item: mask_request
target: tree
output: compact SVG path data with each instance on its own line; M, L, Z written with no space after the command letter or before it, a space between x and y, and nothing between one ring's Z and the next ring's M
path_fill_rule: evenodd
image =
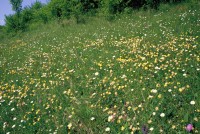
M12 6L13 11L14 11L18 14L21 12L22 8L22 1L24 0L10 0L10 2Z
M6 28L8 32L23 30L25 29L25 23L23 23L24 20L22 19L22 15L20 14L22 10L22 1L24 0L9 0L12 6L12 10L16 12L16 14L12 15L6 16L5 21L6 19Z

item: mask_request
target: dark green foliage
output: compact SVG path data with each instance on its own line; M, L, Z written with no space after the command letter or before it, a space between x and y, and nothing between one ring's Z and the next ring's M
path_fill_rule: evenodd
M10 2L12 6L13 11L17 12L15 13L17 14L6 16L6 27L7 31L16 31L23 30L25 26L23 25L22 25L21 21L22 23L22 18L20 14L20 13L22 10L22 1L24 0L10 0Z
M23 10L25 11L19 15L17 14L6 16L6 25L5 27L7 32L13 32L22 31L26 31L30 22L31 22L32 18L32 13L27 10Z
M123 0L115 0L111 1L113 0L109 0L107 1L105 0L101 2L102 4L104 14L105 13L109 13L114 14L121 11L123 7L124 6L120 6L122 1Z
M81 5L82 3L83 11L86 12L90 12L92 10L98 9L100 6L100 0L80 0Z
M64 0L51 0L49 4L47 5L49 10L48 10L51 15L53 18L57 18L58 20L59 21L64 18L68 18L68 19L72 17L75 18L77 23L85 23L85 19L84 19L83 15L89 12L95 13L95 8L96 10L99 6L99 1L97 0Z
M154 9L158 9L159 3L160 5L161 0L146 0L146 4L150 7Z
M162 0L162 2L167 3L175 3L183 1L184 0Z
M6 16L6 20L5 18L6 22L6 31L9 32L15 32L21 30L22 27L20 23L21 21L21 17L15 14L13 15Z
M5 34L4 29L5 29L3 25L2 27L0 24L0 40L4 38L5 35L4 32Z
M19 13L22 9L22 1L24 0L10 0L11 6L12 4L12 9L17 13Z
M50 17L50 15L48 13L49 10L46 5L44 5L40 2L35 2L35 3L30 6L32 7L29 7L29 10L33 12L33 17L32 21L35 22L41 22L45 24L47 23Z
M34 23L42 23L46 24L47 23L51 20L53 20L57 19L59 23L63 21L61 20L66 18L68 19L73 18L75 19L77 23L85 23L86 19L85 18L86 15L94 15L98 12L101 15L105 16L106 20L112 21L116 19L115 18L116 14L122 13L122 12L130 14L133 10L142 8L143 9L148 9L150 8L158 10L160 8L158 8L161 3L169 3L171 4L180 2L185 0L50 0L48 4L44 5L40 2L36 1L35 3L28 7L25 7L22 11L22 5L21 7L22 0L9 0L12 5L13 10L16 11L16 15L11 15L6 17L6 27L7 31L19 31L19 30L23 31L27 30L30 25Z
M51 0L49 4L46 6L48 6L48 10L53 17L60 19L63 17L69 17L70 13L71 13L70 4L68 0Z
M47 23L49 19L46 13L42 12L39 12L38 14L39 20L41 20L45 25Z
M35 3L31 5L31 9L36 10L38 10L42 8L43 6L43 4L41 2L37 1Z
M23 20L22 21L26 23L29 23L33 18L33 13L28 7L26 8L25 8L21 14Z
M106 13L116 14L114 13L119 13L123 11L128 8L131 9L131 8L134 9L138 9L142 7L146 8L149 7L157 10L161 2L162 3L175 3L183 1L184 0L101 0L101 5L104 10L102 10L108 12Z
M4 29L4 28L5 27L0 25L0 33L2 33Z
M30 6L25 7L24 9L17 13L13 15L6 16L5 20L6 22L6 31L9 32L25 31L28 30L30 24L37 22L41 22L40 21L46 24L48 21L48 17L47 11L45 7L42 3L37 1Z

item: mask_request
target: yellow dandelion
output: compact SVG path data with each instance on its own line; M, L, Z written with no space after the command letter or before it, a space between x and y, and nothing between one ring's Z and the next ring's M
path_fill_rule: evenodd
M124 131L125 127L123 125L121 128L121 131Z
M158 98L162 98L162 95L160 94L159 93Z

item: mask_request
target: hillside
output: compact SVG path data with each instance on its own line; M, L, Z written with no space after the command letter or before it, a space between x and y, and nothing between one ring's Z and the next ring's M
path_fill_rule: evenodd
M95 133L118 133L122 134L127 133L142 134L153 133L151 134L166 133L200 133L200 33L200 4L193 4L183 3L181 4L172 6L166 5L161 5L160 10L135 11L130 14L123 14L119 15L112 21L107 21L102 17L93 17L86 19L86 23L82 24L76 24L74 20L62 20L61 24L56 21L45 25L41 25L39 29L23 33L11 38L4 38L0 43L0 133L4 134L17 134L21 133L28 134L36 133L41 134L52 133L56 134L77 133L97 134Z

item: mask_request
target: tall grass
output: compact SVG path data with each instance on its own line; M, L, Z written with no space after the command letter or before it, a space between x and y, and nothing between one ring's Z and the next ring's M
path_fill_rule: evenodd
M200 129L199 117L200 111L200 101L199 97L200 91L200 59L199 54L200 30L200 10L198 5L181 4L168 9L164 8L165 11L148 11L150 12L139 11L128 15L124 14L117 17L115 21L109 22L102 18L90 18L88 23L77 25L72 21L64 27L56 23L49 24L34 31L30 31L9 39L4 39L0 44L0 133L68 133L159 133L189 133L185 128L187 124L192 124L193 128L192 132L199 133Z

